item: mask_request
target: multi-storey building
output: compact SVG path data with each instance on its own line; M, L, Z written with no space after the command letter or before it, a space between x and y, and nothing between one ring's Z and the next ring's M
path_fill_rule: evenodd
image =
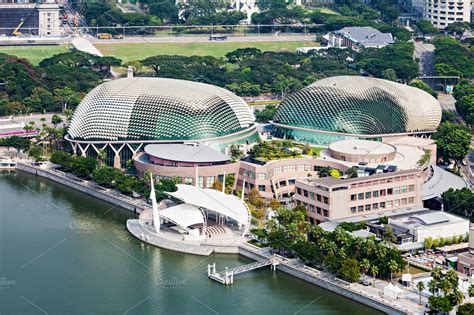
M308 217L312 223L317 224L325 221L357 216L369 213L379 213L384 211L410 207L422 207L422 188L423 180L422 171L415 169L351 179L340 179L332 177L318 178L308 178L296 180L296 192L293 198L298 205L304 205L307 209Z
M39 3L35 3L31 1L20 1L0 0L0 36L11 36L30 35L42 37L56 37L61 35L61 31L60 27L59 18L60 6L53 0L45 0Z
M348 168L346 165L332 161L307 157L303 158L284 159L267 162L263 162L253 161L249 159L239 161L239 170L236 183L237 187L245 187L245 191L249 191L250 189L257 188L261 195L268 200L274 198L284 200L294 194L296 179L311 176L316 176L317 172L320 167L330 167L340 169L344 171Z
M423 18L430 21L433 25L438 28L443 29L448 25L455 22L471 22L471 0L424 0Z

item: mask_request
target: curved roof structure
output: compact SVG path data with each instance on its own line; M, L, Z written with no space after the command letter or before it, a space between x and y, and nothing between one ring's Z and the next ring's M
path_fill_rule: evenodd
M251 216L250 211L246 205L245 202L233 195L226 194L222 192L212 189L202 189L191 185L177 184L177 191L173 192L167 192L167 194L176 198L186 203L200 208L204 208L214 212L219 213L232 219L238 222L239 226L245 226L242 235L245 235L249 228Z
M200 210L195 206L187 203L183 203L178 205L166 208L160 209L158 213L160 217L164 218L174 223L184 229L188 231L188 227L197 224L204 224L204 218Z
M335 151L342 153L351 154L362 154L366 155L383 154L387 154L395 152L396 148L392 145L375 141L367 140L344 140L331 143L328 148Z
M409 218L415 220L416 220L420 222L424 225L432 225L440 223L448 222L449 221L449 217L444 214L444 213L436 211L437 212L428 212L420 214L416 214Z
M149 144L143 150L149 155L166 160L174 161L195 163L204 162L223 162L230 161L230 157L225 154L206 146L202 145L180 144Z
M128 140L193 140L210 139L228 135L244 130L254 125L255 118L247 104L239 97L224 89L211 85L195 82L163 78L142 78L125 78L106 82L93 89L81 102L75 112L68 131L70 138L77 140L105 140L109 141Z
M446 191L450 188L457 189L461 189L465 187L469 188L468 182L463 178L454 174L443 169L438 166L431 166L432 172L432 176L425 182L423 186L423 190L422 199L427 200L434 198L441 197L442 193Z
M375 78L354 76L337 76L320 80L285 98L280 105L273 121L277 127L300 128L306 131L311 130L356 135L378 135L435 131L441 119L441 109L437 100L423 90L394 82Z

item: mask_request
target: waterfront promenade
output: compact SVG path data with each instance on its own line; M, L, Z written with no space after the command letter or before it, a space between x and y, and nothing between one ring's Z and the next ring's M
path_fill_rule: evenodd
M57 182L63 185L77 190L97 198L138 214L140 213L150 206L142 199L137 199L126 196L113 189L109 189L99 186L95 182L81 179L71 174L62 172L56 169L39 167L31 164L32 161L22 160L17 162L16 169Z
M289 259L282 257L276 269L288 274L348 298L389 314L423 314L425 310L424 306L427 302L424 296L422 300L422 305L418 304L419 295L414 291L404 290L404 298L397 300L389 299L383 297L383 287L389 283L377 279L375 287L369 287L355 283L351 284L337 279L331 274L327 272L317 270L304 265L296 259ZM28 173L46 178L113 204L136 213L140 213L149 206L141 199L135 199L122 195L115 190L103 188L92 182L79 179L73 175L58 171L53 169L41 168L37 166L33 166L30 161L21 161L17 163L17 169ZM264 261L270 259L271 254L269 248L259 248L243 242L238 242L241 244L232 244L238 248L238 254L257 261Z
M422 296L422 305L419 304L419 295L415 292L405 288L401 288L404 290L402 299L391 299L383 296L383 288L389 283L385 281L379 280L375 281L375 286L367 286L357 283L349 283L338 279L331 273L317 270L307 266L295 259L290 259L279 256L279 263L276 269L331 291L389 314L423 314L428 310L424 307L427 303L427 298ZM257 261L264 261L270 259L272 255L269 248L260 248L246 243L239 245L239 254ZM238 280L234 280L238 284Z

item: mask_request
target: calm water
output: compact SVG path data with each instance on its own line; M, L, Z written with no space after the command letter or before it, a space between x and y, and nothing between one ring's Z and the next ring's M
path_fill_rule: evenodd
M219 255L210 258L176 253L145 245L128 234L124 224L131 214L125 211L54 183L22 173L0 173L0 314L152 314L295 314L377 314L374 310L279 272L275 273L268 269L257 271L238 277L234 285L227 287L207 279L207 263L216 262L218 270L246 263L247 259L233 255Z

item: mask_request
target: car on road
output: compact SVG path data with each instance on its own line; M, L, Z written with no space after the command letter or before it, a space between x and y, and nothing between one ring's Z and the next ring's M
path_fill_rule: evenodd
M97 33L97 38L100 39L110 39L112 38L112 34L108 33Z
M225 35L210 35L209 37L209 41L223 41L227 40L227 36Z

